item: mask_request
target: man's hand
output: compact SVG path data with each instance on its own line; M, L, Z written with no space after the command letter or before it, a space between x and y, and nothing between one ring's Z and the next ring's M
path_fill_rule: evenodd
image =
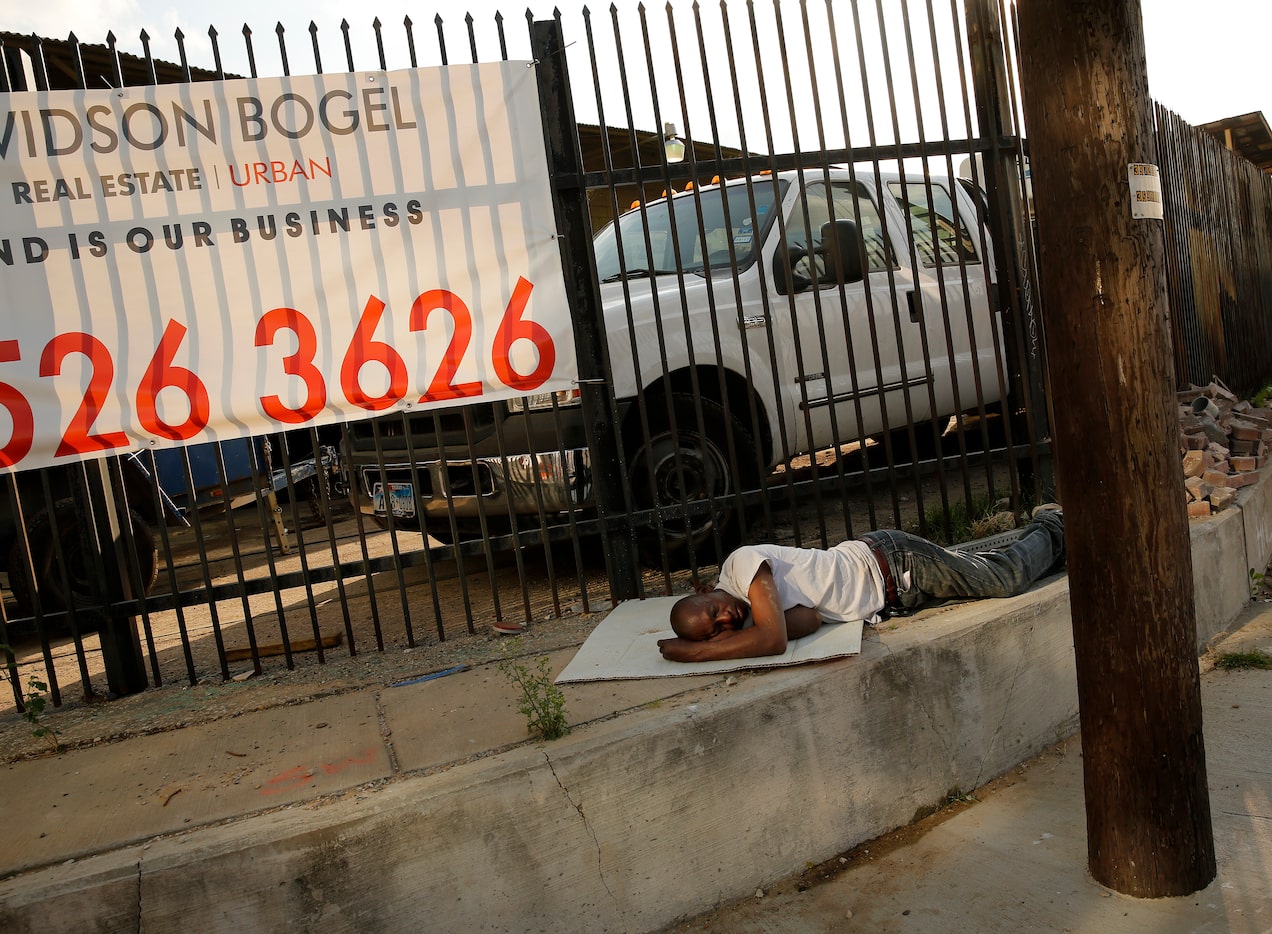
M663 639L658 641L659 649L664 658L672 661L685 662L718 660L739 657L731 652L727 644L747 630L725 630L707 640L697 641L680 638Z
M665 659L678 662L688 662L697 660L695 650L703 644L680 638L659 639L658 644L660 652Z

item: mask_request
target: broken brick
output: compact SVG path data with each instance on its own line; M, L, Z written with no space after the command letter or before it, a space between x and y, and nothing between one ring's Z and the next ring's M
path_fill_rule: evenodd
M1214 486L1226 486L1229 478L1229 474L1216 470L1213 469L1205 471L1202 475L1203 481Z
M1229 488L1221 488L1213 491L1209 500L1215 511L1221 511L1229 506L1236 499L1236 491Z
M1260 476L1257 472L1240 474L1234 474L1227 477L1226 482L1222 485L1232 489L1239 489L1257 482Z

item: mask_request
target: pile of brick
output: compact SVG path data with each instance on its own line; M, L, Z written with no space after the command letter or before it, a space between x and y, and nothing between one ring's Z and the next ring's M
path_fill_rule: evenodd
M1181 447L1189 516L1207 516L1231 506L1239 489L1255 482L1272 446L1272 410L1254 407L1249 401L1240 400L1222 385L1212 383L1206 387L1193 387L1178 393Z

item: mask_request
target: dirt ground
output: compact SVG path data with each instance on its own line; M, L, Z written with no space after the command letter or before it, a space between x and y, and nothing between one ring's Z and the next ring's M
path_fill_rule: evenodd
M603 556L593 539L576 550L569 544L496 554L490 567L483 557L402 567L374 575L151 613L139 621L150 688L132 696L110 699L98 635L84 634L82 664L69 633L50 640L47 653L35 633L11 633L23 694L32 678L51 686L45 661L50 659L60 697L50 699L40 719L67 748L193 724L375 685L387 685L460 665L475 666L495 662L512 641L489 628L497 618L531 622L516 644L517 654L537 654L581 644L611 606ZM305 546L281 553L273 537L269 549L255 508L234 510L232 529L224 514L203 520L201 529L169 530L159 552L173 557L161 570L154 593L269 580L271 563L277 575L354 560L423 552L420 534L365 528L365 544L351 511L334 512L330 526L291 512ZM765 540L817 547L873 527L917 528L919 512L970 496L987 498L992 480L996 497L1010 494L1005 468L995 474L973 468L966 479L934 476L900 483L893 498L881 482L843 497L810 501L773 511ZM49 753L48 739L37 736L10 700L0 716L0 762ZM649 596L692 592L692 573L647 570L642 585ZM824 452L770 478L776 486L841 469L832 452ZM262 656L258 670L249 658L220 665L220 650L246 649L254 641ZM1011 513L966 537L981 537L1014 525ZM279 654L283 640L282 625L293 648L325 640L326 646ZM714 582L714 568L703 568L701 580Z

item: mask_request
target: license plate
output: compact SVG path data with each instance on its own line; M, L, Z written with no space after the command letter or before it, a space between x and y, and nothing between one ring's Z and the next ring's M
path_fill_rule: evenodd
M407 518L416 516L416 507L412 483L388 483L389 499L394 517ZM382 514L386 512L383 484L375 483L372 491L373 507L377 514Z

